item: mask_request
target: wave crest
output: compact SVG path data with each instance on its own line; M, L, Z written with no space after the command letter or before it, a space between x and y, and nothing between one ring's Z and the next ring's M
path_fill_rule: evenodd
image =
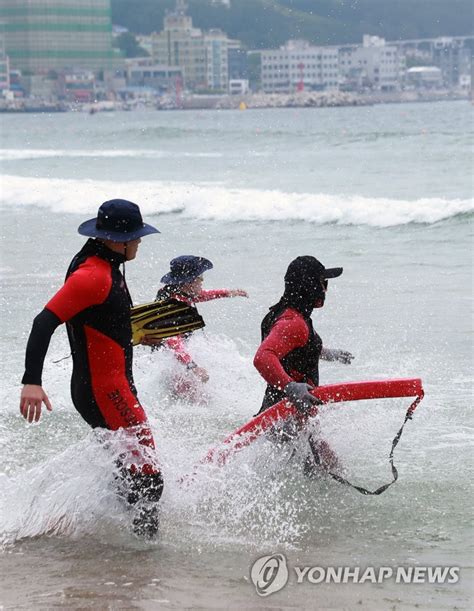
M95 213L100 202L117 197L138 202L146 215L178 213L187 218L233 222L244 221L303 221L318 224L365 225L377 227L387 227L412 223L430 224L474 211L474 201L469 199L422 198L415 201L358 196L331 195L320 193L300 193L268 190L228 188L218 184L197 184L180 182L140 181L128 182L21 177L8 175L2 177L3 205L32 205L47 208L55 212L68 213Z

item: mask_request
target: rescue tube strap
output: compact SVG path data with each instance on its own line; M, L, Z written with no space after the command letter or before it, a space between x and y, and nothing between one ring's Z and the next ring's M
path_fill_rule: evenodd
M389 482L372 491L352 483L338 474L328 471L326 473L336 481L342 484L353 488L364 495L379 495L386 491L389 487L397 481L398 477L398 471L394 464L394 451L400 440L404 427L408 420L412 419L414 410L423 398L423 394L420 394L410 406L407 411L402 425L392 442L391 450L389 456L389 460L392 472L393 479ZM312 454L316 462L320 462L318 451L311 442L312 440L310 436L309 442Z

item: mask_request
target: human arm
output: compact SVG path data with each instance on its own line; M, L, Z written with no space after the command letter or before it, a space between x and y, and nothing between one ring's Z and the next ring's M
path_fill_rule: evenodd
M309 338L309 330L307 325L303 318L295 312L287 310L275 323L267 336L262 342L255 355L253 364L268 384L282 390L286 385L295 380L286 372L282 365L281 360L294 349L305 346Z
M42 404L44 403L50 412L52 407L46 394L42 387L42 373L44 361L50 342L52 335L61 322L59 318L49 310L45 308L34 320L28 341L25 358L25 372L22 379L23 388L21 393L20 404L20 411L23 416L29 422L38 421L41 415Z
M350 352L339 349L331 349L323 347L321 354L321 359L328 361L336 361L340 362L344 364L350 364L354 357Z
M110 290L110 284L107 275L107 269L103 266L93 270L90 265L84 264L68 277L63 286L48 303L43 310L34 320L27 345L25 359L25 372L22 379L23 388L21 393L20 410L24 418L30 422L38 421L41 415L42 402L49 410L53 409L42 386L42 374L45 357L54 331L60 324L70 319L81 310L104 301Z
M283 391L285 395L295 406L300 412L305 413L320 401L309 392L313 387L305 382L299 382L294 379L286 372L281 363L281 359L294 349L304 346L309 338L309 330L306 323L298 313L288 310L276 322L256 353L254 360L254 365L268 383Z
M209 377L207 371L203 368L198 366L193 360L191 355L187 352L183 336L176 336L166 340L165 345L174 352L176 358L180 362L204 383L208 381Z
M222 298L238 297L239 296L244 297L248 297L247 292L241 289L213 289L211 290L202 290L197 296L193 298L193 301L197 303L200 302L204 302Z

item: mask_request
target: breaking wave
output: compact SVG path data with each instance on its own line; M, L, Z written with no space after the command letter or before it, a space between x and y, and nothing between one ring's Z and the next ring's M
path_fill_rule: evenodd
M115 149L107 150L102 149L98 150L89 149L85 150L75 149L0 149L0 161L13 161L52 158L138 158L148 159L192 157L209 158L218 158L223 156L218 152L193 152L173 151L154 149L127 149L119 150Z
M252 189L229 188L220 184L148 181L106 181L23 177L4 175L2 179L3 205L34 205L62 213L95 213L98 203L116 197L137 201L146 215L179 214L187 218L232 222L243 221L303 221L317 224L364 225L376 227L387 227L412 223L430 224L471 213L474 209L474 201L470 199L423 198L410 201L376 197L333 195L321 193L302 193Z

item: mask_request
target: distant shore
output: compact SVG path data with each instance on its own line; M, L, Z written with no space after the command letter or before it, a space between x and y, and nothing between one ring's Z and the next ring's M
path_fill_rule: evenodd
M42 100L26 98L9 101L0 100L0 113L25 113L86 112L93 114L98 112L146 110L237 110L275 108L312 108L358 106L391 103L429 102L451 100L472 100L472 94L468 91L436 90L414 90L398 92L366 92L362 93L333 91L329 92L301 92L289 94L277 93L272 94L260 93L251 93L243 95L201 95L195 94L184 96L179 102L168 96L151 99L138 99L126 101L117 100L80 103Z
M183 109L198 108L233 109L290 108L360 106L389 103L425 102L436 101L469 99L469 92L455 92L447 90L443 91L417 91L356 93L352 92L302 92L291 94L273 94L255 93L242 96L222 96L217 99L213 96L196 96L183 100Z

